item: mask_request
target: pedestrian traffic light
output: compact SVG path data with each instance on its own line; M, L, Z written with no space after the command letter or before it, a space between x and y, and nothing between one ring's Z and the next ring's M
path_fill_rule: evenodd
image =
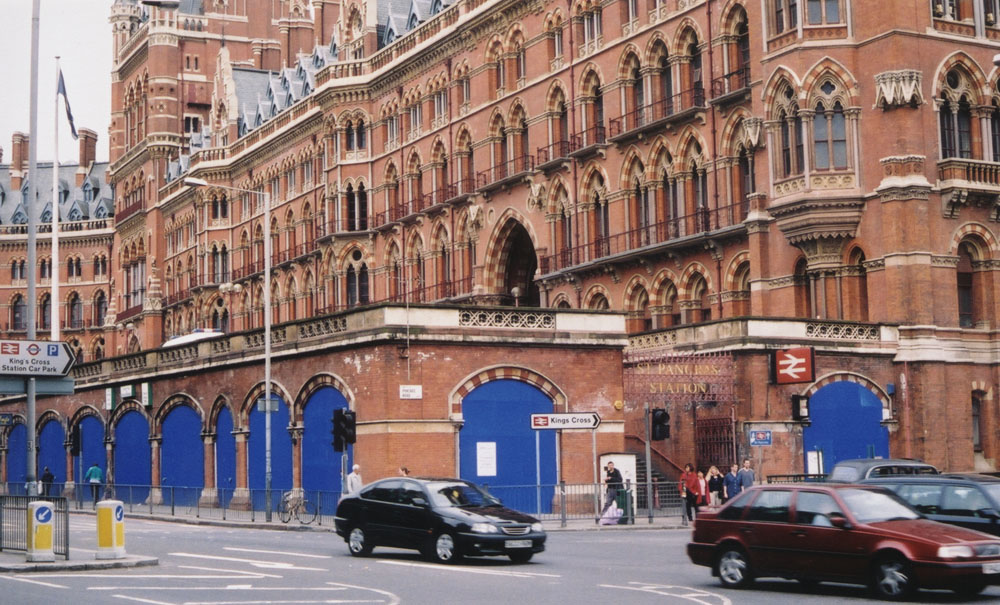
M78 424L73 427L71 432L70 449L71 456L78 456L80 453L81 438L80 431L80 425Z
M666 409L653 409L651 412L651 440L664 440L670 438L670 425L669 427L670 416Z
M333 446L335 451L340 452L345 451L348 444L352 444L356 442L356 414L352 410L341 408L334 410L333 421Z
M794 394L791 396L792 410L792 418L796 421L808 420L809 416L809 397L802 395Z

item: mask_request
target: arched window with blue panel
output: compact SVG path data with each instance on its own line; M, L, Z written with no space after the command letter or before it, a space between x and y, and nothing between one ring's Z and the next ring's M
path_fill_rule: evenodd
M889 446L888 429L883 423L883 403L877 395L865 386L849 380L842 380L825 385L809 397L809 413L810 425L803 428L803 441L806 472L828 473L837 462L845 459L889 457Z
M236 448L235 435L233 434L234 424L229 408L225 407L218 414L216 426L215 456L216 464L216 484L220 506L227 507L233 495L236 485Z
M334 451L332 443L332 418L334 410L348 408L348 403L341 391L329 386L324 386L313 393L308 400L303 411L302 486L311 502L318 504L324 512L334 513L341 490L341 453ZM348 456L348 468L352 463L353 444L342 454Z
M106 451L104 441L105 434L104 425L98 417L90 415L79 421L80 430L81 454L73 458L74 470L74 476L76 480L76 492L78 501L90 498L90 489L82 480L87 468L96 463L102 471L102 476L107 478L107 466Z
M12 495L26 495L26 488L27 470L26 466L27 454L26 448L27 436L26 427L22 422L12 426L9 430L7 440L7 471L8 493Z
M460 470L461 478L488 485L490 492L502 499L505 505L525 512L540 513L551 513L554 488L557 479L556 462L555 431L533 431L530 427L530 414L553 412L553 402L547 395L532 385L511 379L501 379L484 384L471 391L462 401L464 424L460 434Z
M55 477L48 495L53 496L61 496L63 486L66 480L66 463L65 432L61 423L57 420L51 419L44 424L39 436L38 471L37 475L40 479L44 471L47 466Z
M201 438L202 426L201 418L197 411L186 405L179 405L171 409L163 421L162 430L160 480L164 502L193 507L198 502L204 482L204 451Z
M115 498L127 503L144 503L149 495L149 487L151 483L151 454L149 438L149 423L142 413L133 410L123 414L114 427L114 474Z
M292 486L292 470L291 437L288 431L289 419L289 408L279 394L272 394L272 401L277 401L277 409L271 413L271 466L272 470L271 491L271 507L275 510L283 492L290 490ZM255 404L249 418L249 426L250 432L248 458L249 471L248 476L252 502L255 509L264 510L265 496L265 415Z

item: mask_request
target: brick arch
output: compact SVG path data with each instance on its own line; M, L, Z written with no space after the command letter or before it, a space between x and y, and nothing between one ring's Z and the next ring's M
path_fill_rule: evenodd
M633 275L629 280L624 288L623 303L623 308L628 311L632 312L639 311L634 307L637 303L637 297L640 289L646 293L648 305L653 305L652 296L649 285L646 280L640 275Z
M546 101L545 112L556 112L558 109L557 104L557 100L561 99L564 104L567 104L567 96L565 84L560 79L556 78L551 81L545 96Z
M553 299L551 303L551 308L559 308L560 303L565 301L570 308L572 308L572 301L568 295L564 292L559 292Z
M823 376L819 378L805 389L801 394L810 397L823 387L833 383L845 381L853 382L869 390L879 399L882 404L883 414L883 420L891 418L892 414L891 402L887 393L875 382L864 375L852 372L838 371Z
M699 47L703 46L707 40L698 23L692 17L685 17L678 24L675 31L675 36L670 45L671 54L679 56L687 56L687 52L686 45L690 42L692 38L697 41ZM705 57L706 62L709 57Z
M730 113L725 120L722 131L721 140L721 148L720 152L723 157L734 157L737 153L740 142L740 137L742 130L743 120L753 117L746 109L741 107Z
M635 66L641 69L643 65L642 58L642 52L635 44L629 43L621 50L618 62L617 70L617 79L622 80L628 79L632 76L628 69L634 57Z
M670 42L661 30L656 30L647 42L645 50L643 52L643 63L647 66L653 66L658 58L663 54L670 55ZM666 53L660 52L661 47Z
M593 62L589 62L582 68L578 86L579 85L578 96L588 96L588 88L595 78L599 86L598 91L605 86L607 81L599 65Z
M115 427L121 419L126 413L134 411L139 412L145 418L150 429L150 435L154 435L152 419L143 405L137 400L133 398L128 398L117 406L112 412L108 420L107 426Z
M701 262L693 262L688 264L680 278L679 282L675 282L678 292L678 296L683 300L687 300L691 293L690 289L697 276L703 278L706 283L707 290L711 292L715 290L711 280L711 273Z
M501 273L506 267L508 253L505 249L505 243L516 225L520 224L527 232L533 244L533 248L537 251L539 239L531 223L519 212L512 208L507 208L496 222L494 230L487 247L485 258L484 282L489 292L499 292L503 286Z
M861 105L857 82L853 75L840 63L826 56L810 68L803 80L801 87L807 96L812 96L813 90L820 82L829 77L840 83L842 87L849 105L856 107Z
M516 380L536 387L552 400L556 411L567 411L567 397L563 390L557 386L554 382L542 374L526 367L507 365L499 365L481 369L465 377L449 395L449 400L452 416L462 416L462 403L465 397L478 387L487 383L504 379Z
M26 426L26 418L21 414L15 414L13 417L12 422L4 429L0 433L0 447L7 449L8 438L10 434L15 427L21 425Z
M82 405L68 420L67 425L67 429L71 431L74 427L78 426L83 419L91 416L96 417L106 431L106 423L104 418L96 408L90 405Z
M970 79L972 86L970 92L975 97L969 100L973 104L987 104L992 96L988 89L986 76L976 61L963 51L956 51L941 61L933 79L931 96L937 99L946 86L946 77L948 72L955 67L960 67Z
M65 423L61 414L54 410L47 410L40 415L36 420L36 435L40 434L40 430L47 423L51 421L59 422L61 426L65 429ZM69 433L66 434L68 438Z
M765 115L769 115L777 100L778 91L787 83L795 91L801 90L801 82L794 72L783 66L774 70L769 77L762 91L762 99L765 110Z
M206 430L214 434L217 429L219 416L223 409L228 409L234 424L234 430L240 427L239 422L239 416L234 409L231 400L227 397L223 395L219 395L213 403L206 420Z
M519 124L519 120L523 119L527 122L528 118L528 113L523 99L519 97L514 99L511 103L506 120L508 128L516 128Z
M673 173L673 160L675 155L671 147L670 142L666 137L659 135L653 140L648 153L648 159L647 166L651 170L657 170L661 168L666 168Z
M355 250L359 250L362 254L362 258L360 262L367 264L371 267L375 266L375 261L374 257L364 246L357 242L351 242L342 249L340 251L332 261L335 265L330 269L335 271L337 267L342 267L349 263L355 262L350 257Z
M264 397L264 382L262 381L255 384L250 390L240 405L238 413L239 426L249 427L249 415L257 401ZM289 395L288 390L272 377L271 384L271 394L279 396L285 401L286 405L291 405L294 401ZM237 424L237 417L234 417L234 429Z
M651 304L658 306L662 306L667 304L667 300L665 296L669 289L672 288L676 296L679 295L678 286L678 276L672 271L668 269L661 269L654 277L651 283Z
M560 174L556 174L550 182L547 194L546 211L549 213L562 213L565 209L562 201L566 202L565 207L573 207L569 202L569 188Z
M748 15L747 16L749 26L749 16L745 5L747 0L729 0L720 12L721 17L720 22L720 33L724 33L730 35L735 34L736 22L736 17L739 13L738 9L742 9L744 15Z
M321 388L331 387L338 391L347 401L349 409L356 409L355 395L342 378L332 373L322 373L313 376L301 387L290 409L291 423L298 424L303 422L304 407L312 395Z
M691 126L687 126L682 132L678 139L677 149L679 150L678 156L686 161L694 158L693 151L695 143L701 150L700 155L704 156L708 148L705 140L699 131Z
M971 236L976 236L987 246L989 254L996 259L1000 250L1000 245L990 229L986 226L979 223L967 223L957 228L953 235L949 250L952 255L957 255L959 247L963 240Z
M150 431L152 435L158 435L162 433L162 424L164 420L175 408L184 406L192 408L198 415L202 423L202 431L206 430L205 421L205 414L203 409L196 399L185 393L177 393L167 398L159 407L154 415L150 419Z
M609 290L602 284L597 283L591 286L583 296L583 308L589 309L592 301L597 294L602 295L608 302L610 306L612 300Z
M430 225L431 239L431 250L437 249L436 245L442 241L446 242L450 242L452 238L451 228L448 221L442 216L434 218Z
M624 190L629 190L632 186L632 178L637 172L644 181L647 177L648 166L643 160L638 149L634 146L630 146L623 155L623 159L620 165L619 189ZM640 168L638 171L636 165Z
M724 289L728 291L734 291L736 286L735 281L738 271L741 265L745 262L749 262L750 258L749 251L745 250L736 254L729 263L723 278Z

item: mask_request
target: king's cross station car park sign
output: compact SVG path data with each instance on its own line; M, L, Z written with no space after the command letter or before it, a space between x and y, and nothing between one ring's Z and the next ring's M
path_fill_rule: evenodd
M0 340L0 375L41 376L65 376L69 371L74 361L74 356L68 344L64 342L34 341L21 340Z

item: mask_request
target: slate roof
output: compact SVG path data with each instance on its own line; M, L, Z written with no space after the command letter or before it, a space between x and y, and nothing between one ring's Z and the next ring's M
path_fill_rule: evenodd
M80 187L75 187L77 164L60 165L58 171L60 190L66 192L60 206L60 222L66 222L102 218L113 215L114 210L111 186L104 181L108 166L108 162L96 162ZM27 189L27 181L22 183L22 190L11 190L10 164L0 164L0 225L26 224L28 219L23 197ZM37 166L36 197L39 203L34 206L40 222L51 222L53 170L51 162L39 162Z

